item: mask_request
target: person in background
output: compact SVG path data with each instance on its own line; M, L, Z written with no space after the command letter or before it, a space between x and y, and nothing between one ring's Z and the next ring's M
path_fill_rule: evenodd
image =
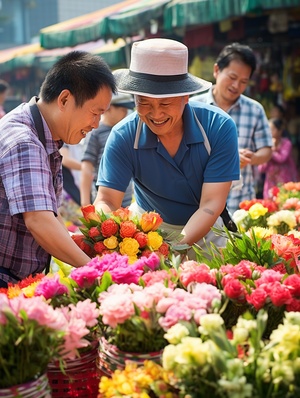
M267 162L258 166L258 170L265 175L263 191L263 199L269 199L270 195L269 193L270 189L279 184L294 181L298 181L298 178L296 165L292 156L292 143L290 139L286 137L283 137L284 127L284 123L282 119L270 118L269 123L273 139L272 154L271 159Z
M118 93L120 94L113 95L110 107L103 115L99 127L91 132L86 141L81 163L81 175L80 186L81 206L88 205L94 201L96 193L96 187L97 175L101 158L103 154L105 144L112 128L115 125L127 116L129 110L133 110L135 106L133 98L130 94ZM121 206L126 207L130 205L132 201L133 191L133 186L131 182L126 190L124 198Z
M138 215L151 211L159 213L164 221L161 226L164 231L172 233L183 244L192 245L201 241L205 236L207 244L217 236L210 229L216 222L222 227L221 216L232 181L239 179L239 162L236 127L232 119L222 110L199 102L192 106L189 102L189 95L207 90L212 84L188 73L188 49L183 43L168 39L155 38L133 43L131 54L130 68L113 71L118 90L135 96L136 110L112 128L101 159L97 182L98 190L94 204L97 210L102 210L106 213L120 208L128 183L133 179L135 200L128 208ZM187 255L193 256L193 249Z
M49 70L41 87L39 97L33 97L29 103L23 103L13 110L0 120L1 139L0 144L0 287L6 287L8 282L14 283L32 274L43 272L47 267L52 256L75 267L84 266L90 259L76 244L72 239L63 222L58 210L61 204L62 182L61 156L59 150L64 142L71 145L78 144L87 133L98 126L101 116L109 107L112 95L116 91L115 80L110 69L101 57L81 51L72 51L64 56Z
M6 113L4 107L5 106L3 106L9 91L9 85L6 81L2 80L0 80L0 120Z
M236 124L238 132L238 141L239 149L242 186L237 186L230 190L227 200L227 204L229 211L233 214L239 207L240 202L252 199L256 197L254 168L258 165L266 162L272 157L272 138L267 119L264 109L261 104L243 94L249 84L251 76L256 68L256 59L253 50L248 46L237 43L233 43L224 47L218 56L214 65L213 74L216 81L214 85L207 92L191 98L191 100L200 101L217 106L229 114Z

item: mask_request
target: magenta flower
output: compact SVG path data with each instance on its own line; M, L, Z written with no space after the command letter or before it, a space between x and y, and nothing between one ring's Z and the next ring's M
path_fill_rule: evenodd
M54 277L48 278L43 278L36 287L34 295L37 296L42 296L47 300L53 297L58 295L62 295L68 293L68 289L64 284L60 283L59 277L57 273Z

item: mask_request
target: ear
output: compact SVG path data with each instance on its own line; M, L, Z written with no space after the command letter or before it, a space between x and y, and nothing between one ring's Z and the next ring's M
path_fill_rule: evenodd
M71 94L69 90L68 89L64 89L60 94L57 99L57 103L60 110L63 112L71 98Z
M217 63L215 63L213 69L213 75L216 80L217 78L217 77L220 71L219 66L218 67Z

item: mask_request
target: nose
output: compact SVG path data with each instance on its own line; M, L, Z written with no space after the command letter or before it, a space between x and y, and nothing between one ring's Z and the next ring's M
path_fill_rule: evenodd
M101 118L101 115L95 115L94 118L92 125L92 127L95 128L93 129L98 128Z

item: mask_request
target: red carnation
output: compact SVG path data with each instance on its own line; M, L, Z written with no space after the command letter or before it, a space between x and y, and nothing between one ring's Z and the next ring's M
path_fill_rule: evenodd
M131 220L127 221L121 222L120 227L120 236L123 238L132 238L137 230L136 224L132 221Z
M133 237L138 241L140 249L141 248L142 248L146 246L148 242L148 239L146 234L142 232L136 232Z
M224 291L228 298L232 299L236 299L240 300L244 299L245 295L245 289L241 282L236 279L230 279L232 280L228 280L224 288Z
M101 232L104 237L109 237L115 235L118 231L118 224L112 219L108 219L104 221L103 222L101 225Z

